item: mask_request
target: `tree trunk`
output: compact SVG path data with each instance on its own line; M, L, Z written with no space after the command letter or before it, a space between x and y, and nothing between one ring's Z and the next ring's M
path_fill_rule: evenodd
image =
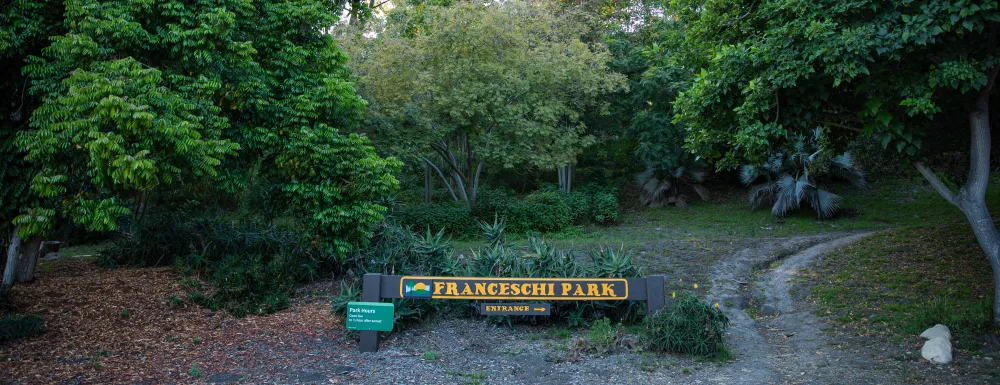
M989 116L989 96L997 76L1000 66L992 69L987 85L981 91L974 108L969 114L969 121L971 133L969 176L965 184L956 195L930 170L919 162L913 163L919 172L927 179L935 190L950 203L956 206L966 217L981 248L990 262L994 280L993 319L994 325L1000 326L1000 234L987 207L985 199L989 181L989 174L991 139Z
M19 260L21 244L21 239L18 233L19 229L19 226L13 230L9 247L7 253L7 262L3 274L3 279L2 284L4 288L9 288L13 285L15 278L15 273L17 268L17 264Z
M34 273L39 257L39 253L42 243L42 239L39 237L34 237L22 248L21 258L17 265L16 274L16 282L31 282L34 278Z
M570 165L560 166L557 170L558 171L559 187L561 191L568 193L572 191L572 180L573 176L574 166Z

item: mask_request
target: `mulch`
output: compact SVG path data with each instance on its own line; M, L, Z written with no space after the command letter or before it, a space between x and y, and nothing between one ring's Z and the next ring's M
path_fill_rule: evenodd
M141 384L214 382L212 374L220 374L245 380L301 375L299 367L348 360L356 348L351 345L341 317L331 314L327 295L300 295L287 310L267 316L253 316L237 319L222 311L212 311L187 302L171 301L171 297L182 299L187 296L179 276L170 267L105 269L86 259L63 259L42 264L33 283L15 285L13 296L17 313L38 315L46 319L46 334L0 345L0 383L27 384ZM309 289L322 293L322 288Z

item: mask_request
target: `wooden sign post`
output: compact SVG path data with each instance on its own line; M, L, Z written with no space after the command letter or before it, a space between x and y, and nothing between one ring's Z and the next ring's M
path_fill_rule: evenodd
M362 302L378 302L382 299L408 298L425 299L550 301L646 301L646 312L650 315L661 309L665 304L664 275L654 275L643 278L515 278L493 277L438 277L365 274L363 280ZM526 303L491 303L481 305L480 312L487 315L549 315L550 304ZM377 352L379 343L378 331L366 330L361 332L360 352Z

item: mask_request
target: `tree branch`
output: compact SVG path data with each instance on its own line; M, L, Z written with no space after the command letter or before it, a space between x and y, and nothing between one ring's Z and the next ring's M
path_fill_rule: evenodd
M977 100L977 108L988 108L989 95L994 85L999 71L1000 73L1000 65L996 65L990 72L989 77L987 84L981 91L979 96Z
M444 175L442 171L432 162L421 154L419 153L415 153L418 157L425 161L427 165L434 169L438 174L448 189L454 201L458 202L459 200L453 188L450 183Z
M953 205L958 206L957 198L954 192L951 191L935 174L920 161L913 161L912 164L925 178L938 193L948 202Z

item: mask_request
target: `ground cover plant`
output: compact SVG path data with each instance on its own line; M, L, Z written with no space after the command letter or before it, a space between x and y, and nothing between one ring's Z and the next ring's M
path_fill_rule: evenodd
M949 326L955 344L962 349L978 350L983 347L984 337L996 332L991 323L992 286L988 266L966 225L958 219L941 224L889 230L872 236L831 255L801 278L810 282L809 298L820 305L819 312L837 322L850 326L853 333L896 341L918 341L917 336L927 328L939 323ZM942 259L941 252L948 253Z

